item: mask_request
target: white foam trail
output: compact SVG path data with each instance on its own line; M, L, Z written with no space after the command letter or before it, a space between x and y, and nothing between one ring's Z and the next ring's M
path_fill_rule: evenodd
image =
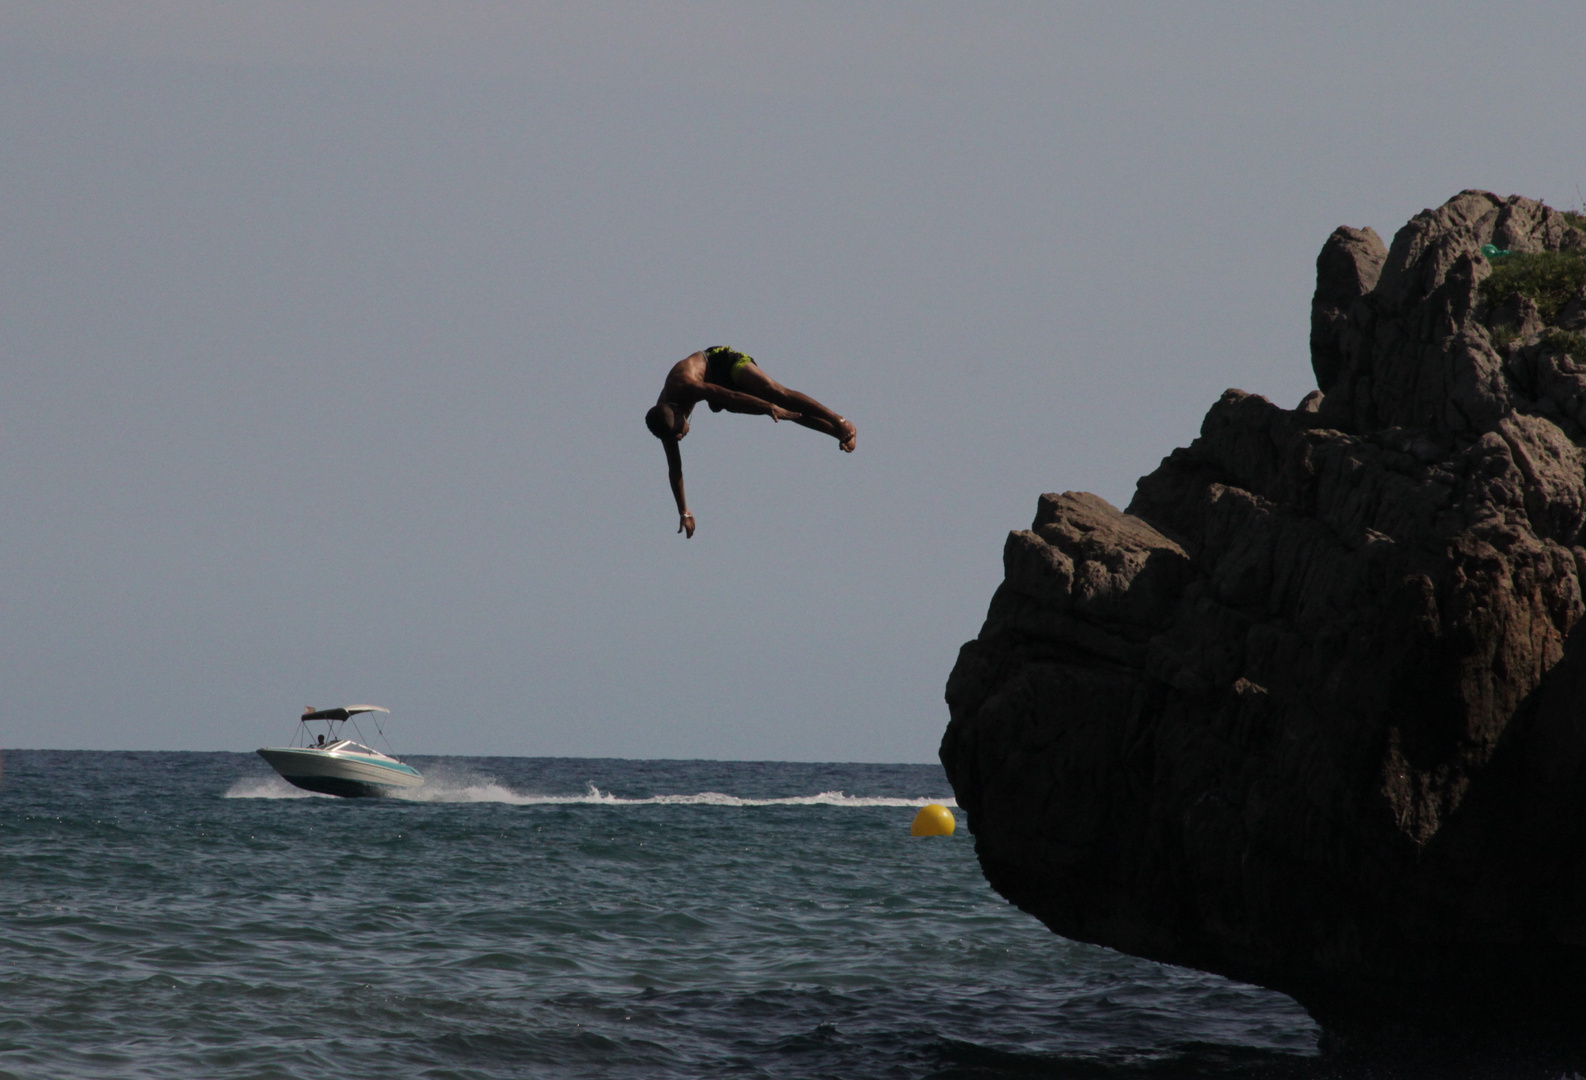
M228 788L223 797L229 798L291 799L320 797L313 793L293 786L279 776L251 777L237 780Z
M402 790L395 797L410 801L437 802L488 802L518 805L591 805L614 806L663 805L696 805L730 807L787 806L886 807L919 807L932 803L957 806L952 797L916 798L849 796L837 789L812 795L768 798L747 798L709 791L691 794L666 794L626 799L600 790L591 782L584 794L558 795L516 792L494 780L486 780L464 786L436 785L427 782L422 788Z
M934 803L956 808L956 802L952 797L910 798L850 796L836 790L811 795L770 798L747 798L709 791L692 794L669 794L627 799L601 791L591 782L584 794L562 795L517 792L491 777L463 780L429 779L422 787L394 792L392 797L406 801L434 803L498 803L512 805L598 805L602 806L689 805L732 807L784 806L889 807L918 807ZM223 797L275 799L327 797L295 788L279 777L257 777L236 780Z

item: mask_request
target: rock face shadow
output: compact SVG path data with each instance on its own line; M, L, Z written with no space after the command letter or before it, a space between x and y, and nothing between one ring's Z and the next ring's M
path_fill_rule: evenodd
M1208 412L1199 436L1142 479L1126 512L1086 492L1042 495L1032 527L1008 535L1004 574L979 637L964 646L946 688L951 717L940 751L990 883L1059 934L1291 993L1343 1044L1414 1036L1492 1045L1519 1038L1566 1046L1586 1028L1586 629L1580 629L1586 568L1586 351L1563 323L1586 309L1586 295L1547 302L1485 286L1495 271L1486 244L1569 268L1586 254L1580 222L1532 200L1467 191L1411 220L1386 248L1370 229L1339 228L1319 255L1310 349L1319 388L1292 410L1232 389Z

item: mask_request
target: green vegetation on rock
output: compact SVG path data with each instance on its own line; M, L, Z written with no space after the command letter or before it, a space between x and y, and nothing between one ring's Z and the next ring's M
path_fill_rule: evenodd
M1520 339L1520 335L1515 326L1501 323L1489 329L1489 339L1494 349L1501 353L1506 351L1510 344Z
M1482 297L1490 304L1500 303L1514 292L1535 301L1543 320L1550 322L1556 319L1562 307L1586 285L1586 254L1572 251L1515 253L1493 263L1492 273L1481 285Z
M1579 361L1586 361L1586 334L1554 328L1549 328L1544 334L1542 340L1547 347L1569 355Z

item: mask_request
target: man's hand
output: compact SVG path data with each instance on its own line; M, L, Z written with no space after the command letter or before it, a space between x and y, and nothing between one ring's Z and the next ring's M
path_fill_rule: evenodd
M785 420L798 420L802 414L790 411L774 404L770 404L770 415L774 422Z
M682 533L686 531L687 538L691 538L694 534L696 527L694 517L691 512L685 511L680 516L680 522L678 532Z

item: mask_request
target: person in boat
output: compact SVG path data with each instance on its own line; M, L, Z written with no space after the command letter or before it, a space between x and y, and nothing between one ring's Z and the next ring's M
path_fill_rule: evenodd
M840 450L853 452L857 436L855 425L809 396L786 388L765 374L752 357L725 346L713 346L677 362L668 373L656 405L647 412L644 420L649 431L661 441L668 465L669 480L679 514L679 531L691 539L697 526L687 504L678 443L689 433L692 408L702 400L715 412L725 411L755 415L768 415L775 421L787 420L837 438Z

